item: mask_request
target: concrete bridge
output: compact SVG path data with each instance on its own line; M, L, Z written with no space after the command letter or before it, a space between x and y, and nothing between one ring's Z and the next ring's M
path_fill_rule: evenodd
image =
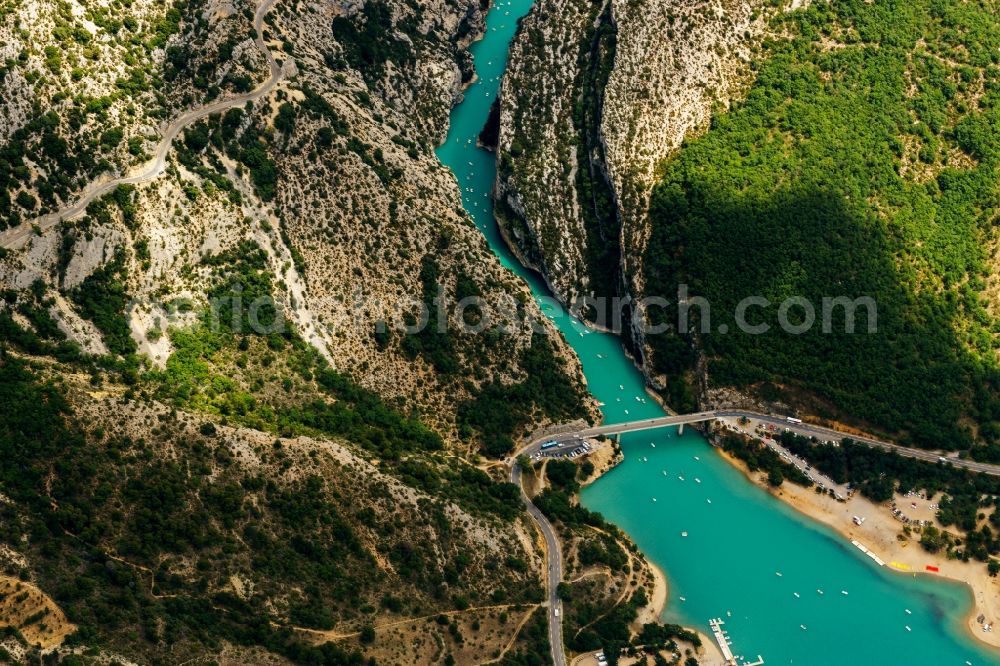
M682 432L685 425L723 419L746 419L753 423L774 425L803 436L837 442L848 439L870 447L894 452L902 456L932 463L948 464L980 473L1000 476L1000 465L981 463L956 457L945 452L906 447L867 436L861 436L803 422L796 418L742 410L714 410L686 414L666 416L592 427L577 428L572 425L551 429L548 434L539 434L518 450L516 455L535 455L545 442L553 441L567 445L577 444L584 439L616 435L675 426ZM521 485L520 467L512 460L509 479L521 489L522 498L530 515L538 526L545 540L546 578L549 636L554 666L566 666L562 632L561 603L557 594L558 583L562 580L562 560L559 540L552 525L530 500Z
M545 441L554 441L567 444L582 439L610 436L674 426L682 433L684 425L723 419L745 418L753 422L775 425L805 437L815 437L820 440L837 442L848 439L870 447L894 452L902 456L934 463L946 463L975 472L1000 476L1000 465L983 463L957 457L946 452L906 447L869 436L847 433L822 426L806 423L790 417L744 410L724 409L638 420L561 432L556 435L546 435L538 436L518 452L533 456Z

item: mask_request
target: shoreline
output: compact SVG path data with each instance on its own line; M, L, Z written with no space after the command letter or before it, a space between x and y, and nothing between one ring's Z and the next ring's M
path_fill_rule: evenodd
M649 622L661 622L669 601L669 584L664 571L643 552L639 550L636 556L651 574L653 581L653 589L645 606L639 609L637 617L632 626L640 629L643 624ZM615 468L624 460L624 455L608 441L588 457L595 463L595 472L581 484L583 486L590 485ZM697 656L702 666L725 666L725 660L714 639L696 627L687 626L683 627L697 634L703 645L699 648L683 642L677 642L681 648L691 648ZM586 655L581 655L572 661L574 666L584 666Z
M640 551L639 556L652 575L653 579L653 591L650 595L649 603L639 611L636 621L640 626L645 622L662 622L662 617L666 609L669 597L669 585L663 570ZM685 626L685 629L692 631L698 635L702 643L701 648L696 648L692 645L678 640L678 644L683 647L689 647L695 652L701 666L725 666L725 660L714 639L695 627Z
M1000 579L989 576L985 563L974 561L967 562L948 558L945 554L927 552L920 546L918 539L898 540L903 525L893 517L886 506L878 505L856 494L844 503L787 481L779 488L770 487L761 473L752 473L743 461L713 445L713 449L726 461L735 467L750 481L807 519L820 523L833 530L849 544L855 539L885 562L884 568L894 573L937 577L956 583L961 583L970 594L972 603L964 618L958 619L964 631L977 645L984 646L1000 655L1000 635L996 631L984 632L977 619L982 613L990 623L1000 619ZM866 517L862 526L852 522L855 515ZM938 567L936 572L925 570L927 566ZM897 502L909 501L897 494Z

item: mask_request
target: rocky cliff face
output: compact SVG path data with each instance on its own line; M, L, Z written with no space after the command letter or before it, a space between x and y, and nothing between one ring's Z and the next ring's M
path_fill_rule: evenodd
M589 269L586 263L587 234L577 186L579 140L578 123L574 116L582 102L582 80L587 61L587 36L597 18L593 2L570 0L541 0L523 20L511 50L509 64L500 89L500 128L498 142L497 210L507 238L524 263L540 271L559 298L567 301L589 290Z
M580 294L613 295L643 294L642 257L649 234L647 211L657 165L679 147L684 137L705 127L713 109L724 105L750 81L749 57L765 31L768 4L757 0L722 0L695 4L665 0L634 2L611 0L602 6L566 1L543 1L535 5L514 42L511 65L503 85L497 192L501 199L507 236L526 259L542 271L558 296L567 301ZM637 338L635 347L641 357L644 343ZM597 276L604 276L603 288L595 288Z
M618 27L618 47L613 68L607 84L601 130L606 149L606 166L618 197L618 210L622 225L624 271L634 293L643 293L640 264L648 234L646 218L656 165L678 148L686 136L705 128L713 112L724 106L750 82L749 57L766 28L766 3L761 0L719 0L697 3L649 0L640 3L612 0L612 13ZM661 295L672 299L676 294Z
M29 230L40 214L65 209L90 183L140 171L157 147L168 118L204 103L244 95L270 76L251 24L257 4L239 1L201 5L113 7L8 3L0 14L8 65L2 70L0 208L6 225L24 232L0 252L0 370L37 389L58 408L19 423L0 419L0 447L6 459L24 458L42 442L63 441L66 423L90 477L73 481L82 464L62 465L40 454L31 464L51 471L19 481L0 471L0 553L14 552L18 574L41 584L87 633L81 641L137 662L172 645L179 660L245 649L280 653L290 660L360 664L356 645L310 651L313 640L343 640L385 616L411 617L476 606L523 615L535 601L538 563L514 487L459 459L474 461L487 433L502 448L525 427L586 414L578 366L557 334L540 343L531 320L551 329L521 282L502 269L461 207L457 183L432 152L446 131L448 111L472 75L465 47L482 29L483 7L475 0L417 3L375 0L332 4L278 0L263 22L266 47L280 62L280 81L250 103L233 105L185 127L167 152L163 174L120 186L61 223ZM491 625L490 637L471 646L443 636L442 649L478 662L511 646L512 633ZM509 317L478 333L459 330L480 323L480 308L459 313L447 306L470 295ZM168 485L147 498L137 487L120 491L110 481L162 473ZM156 514L156 496L179 500L160 512L175 517L148 530L128 526ZM110 619L104 603L129 585L130 612ZM380 647L387 659L413 663L408 641ZM191 511L208 512L196 530L178 526ZM400 329L421 319L421 302L430 326L411 336ZM46 366L38 376L21 368L23 357ZM528 368L547 390L530 389ZM83 575L84 589L60 586ZM50 33L66 48L44 48ZM43 540L35 519L54 528ZM227 628L203 629L223 617ZM126 531L105 531L106 520Z
M278 2L265 19L265 42L282 63L284 77L266 96L187 127L168 155L167 174L124 190L55 231L31 238L0 266L5 284L20 290L40 278L55 288L59 324L86 350L105 350L105 340L67 294L119 253L124 291L137 305L129 310L131 337L156 366L164 367L174 349L167 328L192 322L164 305L180 297L205 305L217 267L211 257L231 257L246 241L261 249L287 319L335 366L369 388L418 410L450 437L457 437L456 406L474 397L485 384L511 384L525 379L521 358L532 342L530 319L543 320L518 280L502 269L463 210L454 176L438 162L432 150L445 134L448 111L472 76L466 45L483 27L483 12L478 0L411 5L378 1L335 5ZM205 47L183 63L169 45L149 51L145 66L156 81L179 80L191 69L196 84L217 56L215 45L254 7L221 5L180 20L172 35L204 34L194 43ZM452 307L462 296L480 296L493 310L514 313L503 332L489 335L461 333L463 319ZM246 40L223 66L229 71L244 61L252 84L266 79L266 69L246 24L239 24ZM439 293L447 309L431 312L430 331L411 337L398 331ZM554 362L578 384L581 375L556 334ZM55 209L86 181L82 178L48 206L22 211L24 215ZM45 197L37 180L17 183L26 195ZM179 86L170 97L196 104L201 98ZM171 113L147 109L157 92L132 103L148 115ZM7 78L34 72L40 65L30 59ZM77 140L71 126L52 130L58 139ZM129 166L110 163L107 168L121 172ZM113 49L98 57L114 61Z

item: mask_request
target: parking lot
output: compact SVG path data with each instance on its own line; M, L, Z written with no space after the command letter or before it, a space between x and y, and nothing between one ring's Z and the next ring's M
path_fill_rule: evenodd
M600 446L600 442L593 440L583 439L576 437L567 439L555 440L542 444L540 449L530 456L534 459L549 458L568 458L572 459L587 455L595 450Z

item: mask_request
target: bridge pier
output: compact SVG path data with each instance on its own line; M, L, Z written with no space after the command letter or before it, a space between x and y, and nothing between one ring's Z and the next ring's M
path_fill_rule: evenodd
M678 432L678 436L683 435L684 431L684 425L683 423L679 425Z

